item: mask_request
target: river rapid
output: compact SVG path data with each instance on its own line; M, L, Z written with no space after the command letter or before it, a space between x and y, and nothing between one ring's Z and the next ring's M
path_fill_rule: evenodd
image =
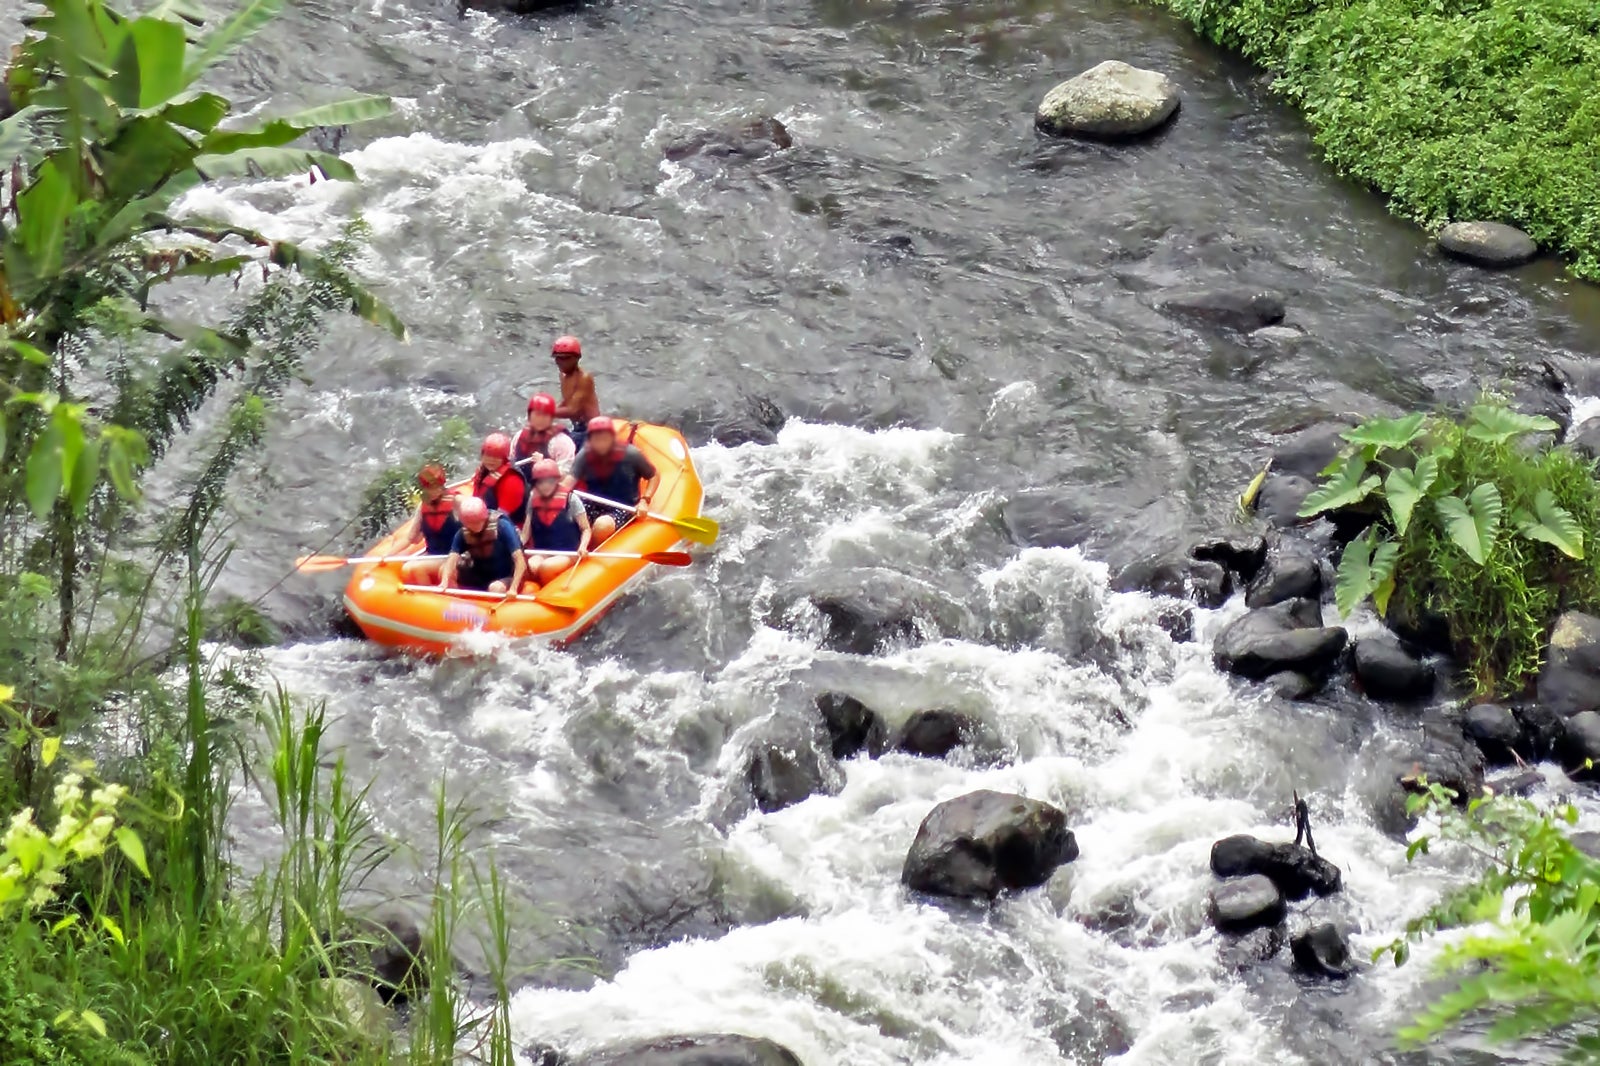
M1148 595L1111 592L1107 575L1135 556L1223 523L1278 432L1330 414L1408 407L1530 377L1538 357L1600 347L1600 297L1547 264L1499 275L1441 261L1421 234L1319 164L1297 119L1257 77L1159 11L1118 0L618 0L527 18L459 17L445 0L312 0L294 5L224 77L248 105L282 110L349 90L393 95L396 116L344 142L362 184L280 182L197 194L188 208L314 242L359 212L375 231L360 268L411 325L409 346L352 321L336 322L283 403L261 463L240 485L231 584L297 633L264 664L298 695L326 699L383 830L425 848L437 780L477 804L512 891L521 988L512 1007L519 1040L582 1051L628 1038L723 1030L774 1038L812 1065L1101 1063L1502 1063L1550 1059L1483 1050L1473 1035L1428 1052L1396 1052L1391 1034L1426 1000L1425 966L1377 966L1337 987L1294 977L1286 956L1241 966L1204 918L1210 843L1235 831L1287 838L1291 791L1310 797L1320 850L1343 868L1346 890L1309 911L1346 925L1360 954L1386 943L1468 866L1457 857L1410 866L1370 810L1372 769L1418 728L1418 717L1345 694L1292 706L1213 670L1209 638L1240 606L1198 614L1198 641L1173 643ZM327 634L338 578L280 580L293 557L339 533L368 480L456 413L480 431L515 425L529 390L551 384L550 339L577 332L608 409L685 426L723 538L689 569L661 573L570 650L505 645L480 658L418 664ZM1046 887L979 909L933 905L902 890L899 865L918 824L935 802L981 787L1022 792L1066 809L1082 854ZM954 708L981 719L1003 754L998 760L853 759L839 791L769 815L751 811L741 776L752 742L805 720L822 691L849 692L898 722L919 709ZM1031 111L1050 85L1108 57L1166 72L1184 93L1178 121L1146 144L1112 147L1039 139ZM875 574L913 585L934 603L918 640L869 656L828 650L805 594ZM1155 308L1165 294L1214 286L1281 293L1296 335L1264 339L1194 329ZM769 114L789 126L795 146L754 158L663 158L671 142ZM593 957L591 969L548 964L562 954Z

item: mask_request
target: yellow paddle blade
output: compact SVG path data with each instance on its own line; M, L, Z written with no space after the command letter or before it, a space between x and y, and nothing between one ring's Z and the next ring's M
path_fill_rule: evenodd
M673 527L692 542L709 545L715 542L720 532L719 524L715 520L702 517L687 517L670 520Z
M346 557L341 557L326 555L311 555L297 558L295 566L296 571L308 573L317 573L335 570L348 565L349 561Z

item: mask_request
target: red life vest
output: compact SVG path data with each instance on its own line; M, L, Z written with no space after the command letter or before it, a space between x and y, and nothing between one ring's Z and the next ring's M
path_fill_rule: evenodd
M566 431L554 423L542 431L536 431L525 425L514 442L513 455L514 459L519 461L535 454L548 455L550 442L557 435L566 435Z
M420 506L422 532L428 554L447 554L459 525L454 515L456 497L454 492L447 491L440 499L430 502L425 500Z
M498 537L499 522L503 515L498 510L490 510L485 526L477 532L463 528L462 535L469 553L474 559L486 559L492 556Z
M529 529L531 546L541 551L576 551L581 539L581 528L569 511L569 495L564 492L558 492L547 498L542 497L535 493L531 499Z
M514 525L520 525L526 514L527 498L527 484L520 472L508 463L493 473L481 467L475 473L473 481L473 494L483 500L490 509L501 511L511 518ZM509 493L505 492L509 486L513 490Z

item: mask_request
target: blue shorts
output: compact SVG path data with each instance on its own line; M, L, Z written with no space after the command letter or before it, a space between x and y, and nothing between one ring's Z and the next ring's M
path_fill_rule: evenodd
M587 436L587 427L579 425L574 421L568 431L574 443L576 451L582 452Z

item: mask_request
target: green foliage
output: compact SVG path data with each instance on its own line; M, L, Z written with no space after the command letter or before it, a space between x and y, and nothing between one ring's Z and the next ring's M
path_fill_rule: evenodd
M1585 551L1585 541L1600 531L1600 493L1591 464L1566 447L1545 445L1538 437L1555 427L1551 420L1512 411L1491 398L1474 405L1461 422L1420 416L1373 420L1346 433L1347 452L1331 466L1325 484L1306 499L1302 516L1360 507L1373 521L1366 534L1348 544L1340 560L1335 602L1346 616L1370 595L1381 615L1397 608L1405 618L1437 613L1449 622L1456 653L1479 691L1517 693L1538 670L1551 625L1560 611L1600 606L1600 568Z
M445 419L429 442L418 452L384 471L366 487L357 511L357 532L364 543L387 532L414 511L417 505L417 473L423 465L432 462L440 463L448 470L452 467L460 468L472 456L476 441L470 425L462 418L453 416Z
M1394 211L1431 228L1453 219L1503 221L1523 228L1541 244L1569 256L1576 275L1600 279L1600 113L1600 42L1595 5L1589 0L1435 0L1356 0L1347 4L1310 4L1297 0L1160 0L1205 35L1280 74L1273 87L1300 106L1331 165L1387 193Z
M1483 857L1488 864L1478 880L1453 892L1408 926L1406 936L1374 955L1391 954L1398 965L1408 960L1409 945L1441 930L1472 926L1474 931L1443 946L1437 965L1459 983L1427 1007L1400 1035L1404 1044L1421 1045L1481 1012L1490 1012L1489 1040L1501 1044L1579 1024L1584 1030L1573 1042L1566 1057L1573 1062L1592 1062L1600 1041L1600 862L1575 848L1565 830L1577 820L1576 809L1567 804L1548 812L1523 799L1496 797L1474 799L1464 810L1451 806L1453 794L1435 784L1408 801L1408 811L1439 818L1438 838ZM1429 853L1434 838L1422 834L1408 847L1408 861Z

